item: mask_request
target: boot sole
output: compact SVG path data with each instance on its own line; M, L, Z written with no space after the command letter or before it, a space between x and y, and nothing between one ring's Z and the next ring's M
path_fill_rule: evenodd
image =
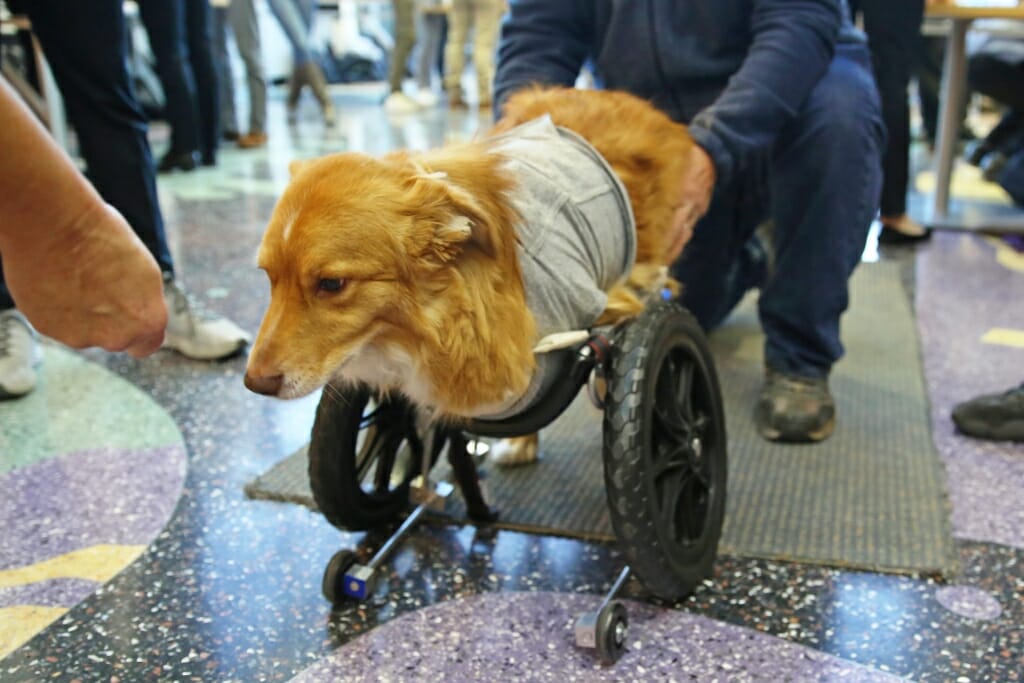
M960 432L968 437L998 441L1024 442L1024 420L1013 420L997 425L992 425L981 422L966 420L957 425Z
M835 415L819 428L811 431L792 429L780 429L758 425L757 428L758 432L764 439L775 442L792 443L813 443L823 441L833 434L835 426Z

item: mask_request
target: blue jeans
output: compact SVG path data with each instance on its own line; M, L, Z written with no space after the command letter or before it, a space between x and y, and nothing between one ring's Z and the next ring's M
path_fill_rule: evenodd
M774 145L737 174L734 182L716 188L711 207L671 271L684 287L682 301L706 330L721 324L749 288L760 287L759 316L766 337L764 354L767 367L789 374L823 378L842 355L839 320L848 305L848 280L860 258L871 222L878 207L882 176L881 165L886 137L868 52L862 44L840 44L830 67L794 118L780 132ZM752 247L751 238L759 224L772 219L773 272L767 272L764 251Z

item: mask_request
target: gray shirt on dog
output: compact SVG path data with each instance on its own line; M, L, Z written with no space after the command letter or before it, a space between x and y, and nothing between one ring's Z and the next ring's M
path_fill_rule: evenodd
M509 158L508 164L518 183L510 199L523 220L516 228L520 240L519 255L528 307L536 319L538 340L550 334L590 328L607 306L607 290L627 276L637 256L634 219L626 190L609 165L592 146L575 132L556 127L548 116L521 125L495 138L495 150ZM537 355L539 368L528 390L512 407L490 420L522 413L544 387L546 354Z

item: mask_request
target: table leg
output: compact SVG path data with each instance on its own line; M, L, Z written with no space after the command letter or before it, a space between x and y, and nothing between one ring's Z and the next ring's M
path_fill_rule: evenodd
M940 93L940 108L938 126L936 137L935 172L935 188L933 197L932 220L945 219L947 215L954 157L961 127L960 113L966 88L966 35L972 20L955 18L951 20L950 32L948 37Z

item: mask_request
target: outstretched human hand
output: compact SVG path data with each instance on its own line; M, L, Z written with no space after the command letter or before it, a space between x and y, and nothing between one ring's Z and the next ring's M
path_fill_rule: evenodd
M19 309L40 333L75 348L97 346L110 351L124 351L135 357L149 355L159 348L163 340L168 315L163 296L162 274L155 260L121 215L111 206L98 201L68 227L37 235L37 239L23 242L15 257L3 259L3 270L8 288Z
M673 238L669 251L669 263L676 259L692 236L695 225L708 210L713 192L716 176L715 168L712 160L705 150L696 143L689 147L688 157L684 166L686 170L679 189L679 202L676 207L673 220L672 231Z
M0 78L0 231L0 252L6 285L17 307L40 332L77 349L94 346L139 357L153 353L162 343L168 316L163 296L162 274L155 260L119 212L105 202L43 128L4 79Z

